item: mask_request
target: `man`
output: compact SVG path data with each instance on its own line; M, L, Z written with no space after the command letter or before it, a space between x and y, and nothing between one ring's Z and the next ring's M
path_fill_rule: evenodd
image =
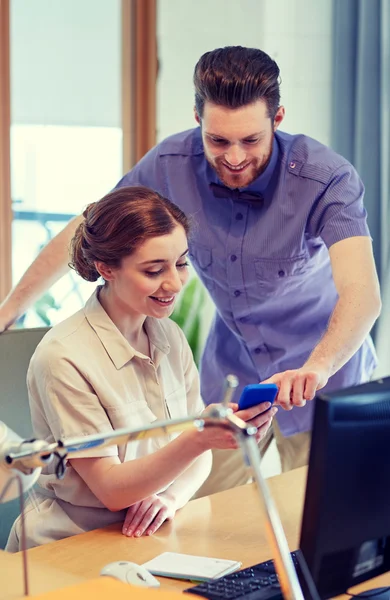
M195 69L195 118L200 127L169 137L149 152L118 185L144 184L168 197L194 219L194 230L190 245L190 256L195 269L209 291L217 310L206 345L201 366L202 394L207 403L222 399L224 376L235 372L240 382L237 398L244 385L259 381L275 381L279 388L277 400L282 408L273 427L284 471L306 463L313 406L312 399L319 388L335 389L366 381L372 373L376 360L369 332L380 311L380 295L363 201L363 186L353 166L330 149L304 135L290 135L277 131L286 113L280 102L278 66L269 56L257 49L226 47L202 55ZM65 270L68 259L66 247L80 219L76 219L42 252L0 310L0 329L6 327ZM207 492L244 482L247 475L238 468L241 457L215 456L214 475L227 481L213 483ZM220 469L221 460L231 468Z

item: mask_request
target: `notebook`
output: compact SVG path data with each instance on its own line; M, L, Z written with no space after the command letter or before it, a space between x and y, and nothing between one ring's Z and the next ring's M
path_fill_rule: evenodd
M146 569L154 575L196 581L211 581L228 574L240 568L242 563L238 561L224 559L212 558L172 552L164 552L151 560L142 564Z

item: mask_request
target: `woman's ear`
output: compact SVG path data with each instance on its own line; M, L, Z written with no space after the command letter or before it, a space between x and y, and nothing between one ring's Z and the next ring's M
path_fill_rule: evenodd
M113 279L114 277L114 272L112 268L108 266L104 263L100 261L95 261L95 267L96 269L103 278L104 280L109 281Z

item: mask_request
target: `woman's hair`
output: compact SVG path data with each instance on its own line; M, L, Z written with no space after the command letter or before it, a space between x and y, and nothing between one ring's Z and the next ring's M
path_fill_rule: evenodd
M195 97L195 104L198 115L202 119L205 101L234 109L262 100L266 103L269 116L273 122L279 106L280 99L279 76L279 68L276 62L264 52L258 49L235 46L230 46L212 50L202 55L195 67L194 75Z
M149 188L138 186L132 187L123 187L116 189L98 201L88 205L83 214L85 219L78 227L71 242L71 261L69 265L84 279L91 282L99 279L100 275L95 266L95 262L99 261L110 267L120 267L122 259L132 254L148 239L169 234L180 224L188 235L189 230L189 221L185 214L174 204Z

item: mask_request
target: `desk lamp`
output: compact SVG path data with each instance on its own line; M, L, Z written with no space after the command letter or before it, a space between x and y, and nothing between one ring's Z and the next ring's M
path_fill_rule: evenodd
M181 432L194 427L200 431L207 427L219 427L231 430L236 436L243 451L246 464L250 465L267 518L267 532L284 600L305 600L303 595L291 557L287 542L277 510L261 472L259 452L256 440L257 428L247 424L235 415L228 406L234 390L239 383L235 375L228 375L225 381L225 391L222 403L210 409L207 415L160 421L138 429L119 429L111 432L49 443L42 440L23 440L0 421L0 491L0 503L19 496L21 500L22 520L22 529L24 530L23 507L23 493L29 490L38 478L43 467L56 457L58 461L56 473L59 479L63 474L67 457L73 453L96 447L104 447L112 445L122 445L136 440L159 436L175 432ZM28 595L28 586L25 535L22 531L25 595Z

